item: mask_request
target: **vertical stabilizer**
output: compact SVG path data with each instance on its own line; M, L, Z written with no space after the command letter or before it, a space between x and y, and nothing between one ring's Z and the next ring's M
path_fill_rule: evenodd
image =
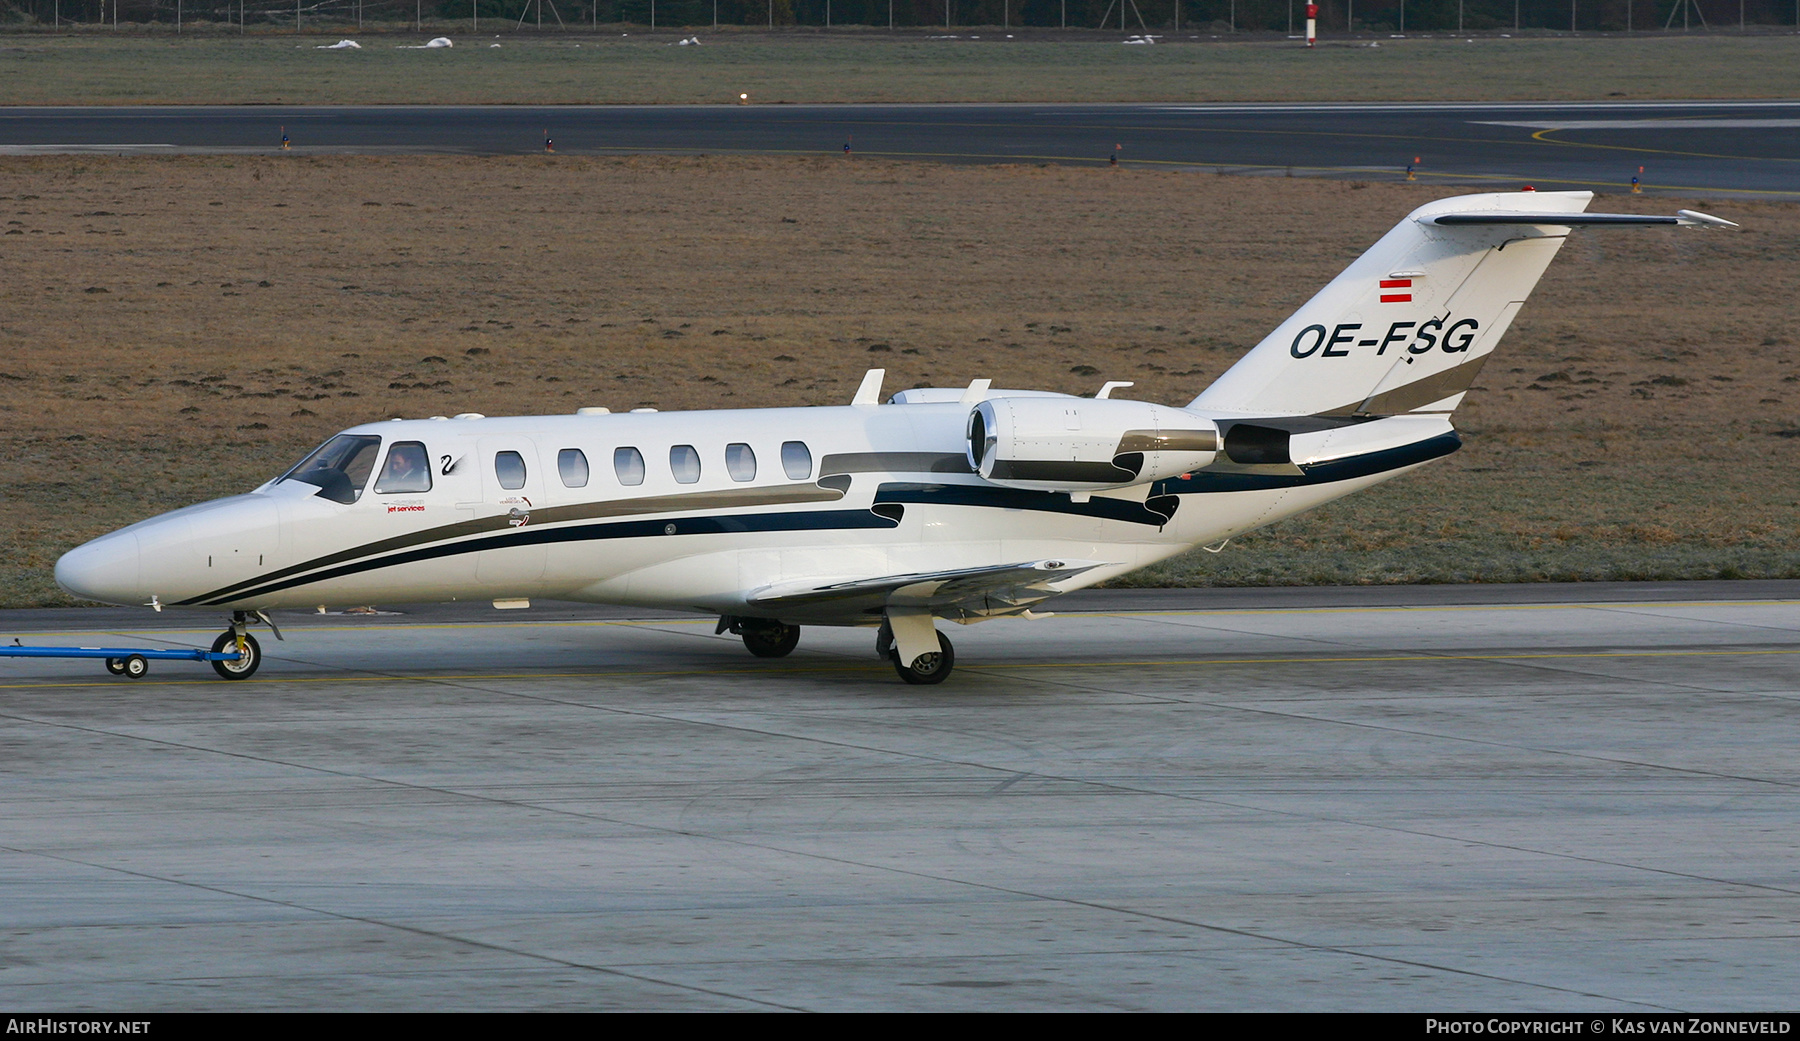
M1592 196L1590 192L1521 192L1473 195L1441 200L1416 209L1191 403L1192 408L1260 415L1350 416L1449 413L1457 405L1575 223L1599 223L1610 214L1579 218Z

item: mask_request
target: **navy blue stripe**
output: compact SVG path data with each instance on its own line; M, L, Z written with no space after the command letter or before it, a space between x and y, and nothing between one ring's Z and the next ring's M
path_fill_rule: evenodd
M1445 456L1458 450L1462 443L1460 435L1453 431L1405 446L1302 467L1303 473L1298 475L1275 475L1196 472L1187 479L1173 479L1157 482L1152 494L1192 494L1272 490L1345 481L1387 472Z
M1154 483L1149 497L1278 489L1338 482L1373 475L1428 461L1454 452L1462 445L1458 433L1450 432L1418 443L1304 467L1301 474L1286 475L1195 473L1187 479L1170 479ZM875 502L889 502L972 506L1049 512L1161 526L1170 519L1138 503L1097 495L1085 502L1074 502L1066 492L1018 490L988 485L895 482L880 485Z
M880 484L875 499L875 503L909 503L969 506L1048 512L1101 518L1157 526L1167 524L1168 517L1145 508L1143 504L1098 495L1085 502L1074 502L1067 493L1013 489L989 485L933 484L895 482Z
M898 527L898 519L883 517L866 510L833 510L827 511L692 517L536 528L527 526L493 537L424 547L356 562L230 594L196 598L195 602L214 604L246 600L321 581L399 565L491 549L570 542L710 534L809 530L890 529Z

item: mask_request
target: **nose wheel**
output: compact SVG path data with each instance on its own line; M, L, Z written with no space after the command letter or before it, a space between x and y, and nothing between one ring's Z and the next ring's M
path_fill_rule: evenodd
M238 658L230 660L213 660L209 663L220 677L230 680L246 679L253 675L260 666L262 657L260 646L254 636L228 629L217 637L211 645L211 651L216 654L236 653Z

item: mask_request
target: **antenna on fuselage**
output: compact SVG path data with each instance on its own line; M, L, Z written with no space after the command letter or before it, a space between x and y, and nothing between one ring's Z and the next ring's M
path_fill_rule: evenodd
M870 369L866 373L850 404L854 406L867 405L879 405L881 391L885 375L885 369Z

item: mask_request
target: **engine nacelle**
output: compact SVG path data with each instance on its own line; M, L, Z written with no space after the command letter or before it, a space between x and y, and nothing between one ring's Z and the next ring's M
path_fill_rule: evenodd
M1090 491L1124 487L1175 477L1212 463L1219 444L1218 429L1212 421L1172 407L1137 401L1064 397L994 397L980 402L972 409L967 422L968 459L972 468L988 481L1008 487L1056 491Z

